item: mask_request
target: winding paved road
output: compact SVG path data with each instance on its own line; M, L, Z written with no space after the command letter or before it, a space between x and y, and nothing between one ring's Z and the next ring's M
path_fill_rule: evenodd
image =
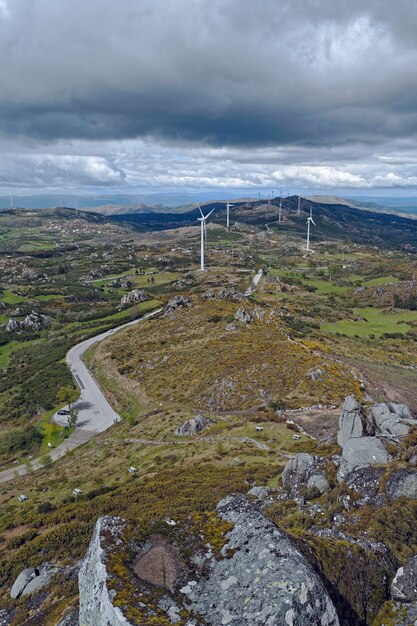
M78 410L77 429L59 446L48 451L48 455L53 462L62 457L68 452L87 442L98 434L106 430L115 423L121 420L120 415L112 408L85 364L82 357L89 348L94 344L125 328L138 323L161 312L160 308L138 319L107 331L84 341L71 348L67 354L66 361L81 391L80 396L75 406ZM0 472L0 484L10 481L46 466L40 459L35 459L29 464L19 465L4 471ZM64 415L62 423L66 425L68 421Z

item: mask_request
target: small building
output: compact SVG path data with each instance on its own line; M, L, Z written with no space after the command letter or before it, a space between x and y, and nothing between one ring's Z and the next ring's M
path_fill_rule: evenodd
M81 489L77 488L74 488L72 492L74 496L78 496L82 494L83 493Z
M263 431L263 427L261 426L256 426L256 430L257 432L261 432Z
M21 502L27 501L28 499L28 497L26 495L22 494L19 497L18 495L18 500Z
M129 473L133 474L137 473L137 468L133 467L135 466L130 466L128 469Z

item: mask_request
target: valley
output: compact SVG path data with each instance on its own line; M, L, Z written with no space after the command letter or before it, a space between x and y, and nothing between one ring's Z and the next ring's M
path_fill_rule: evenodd
M312 531L319 526L360 538L366 530L369 540L385 542L399 564L417 552L416 500L381 501L380 507L345 508L346 486L337 482L332 459L341 452L336 439L344 399L350 395L367 408L374 402L404 402L417 418L417 286L415 282L417 231L413 220L312 202L315 227L312 231L312 253L305 252L305 225L309 204L297 215L296 197L284 204L284 221L278 222L276 204L244 203L231 209L231 229L226 231L224 206L217 206L207 226L206 271L200 272L200 233L194 211L161 228L142 215L140 225L119 215L115 219L68 209L0 212L0 323L0 463L6 470L26 464L29 474L0 485L0 608L12 626L54 626L78 610L79 594L74 574L64 569L51 580L48 594L10 600L10 587L21 570L50 562L72 567L85 555L98 516L120 515L136 528L135 542L157 534L170 537L165 520L174 520L179 528L191 522L208 534L213 545L222 544L222 530L213 516L218 501L232 493L243 494L253 487L266 487L271 494L262 511L310 555L313 551L329 581L334 575L339 599L346 580L325 561L329 546ZM107 335L86 352L84 361L121 421L55 461L53 456L64 439L82 428L57 424L50 419L63 404L59 399L62 387L78 388L65 363L65 355L72 346L102 333ZM314 456L326 464L330 491L291 495L282 490L282 473L290 459L301 454ZM388 595L370 593L359 610L348 593L339 610L356 625L372 624ZM121 591L117 601L133 624L168 625L161 612L155 619L144 609L128 607ZM416 432L412 431L397 454L392 451L389 472L407 468ZM244 295L259 268L264 272L257 288L249 297ZM349 547L333 538L335 551L339 556ZM135 319L143 320L114 333L109 331ZM34 459L39 459L44 467L33 473ZM118 575L124 576L124 564L118 562ZM387 219L393 236L385 235ZM377 575L377 563L368 576ZM384 515L390 522L384 530Z

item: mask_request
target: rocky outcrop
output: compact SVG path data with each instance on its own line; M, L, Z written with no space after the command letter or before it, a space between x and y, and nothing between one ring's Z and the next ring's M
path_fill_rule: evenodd
M167 303L165 309L164 316L171 314L179 308L186 307L192 307L192 301L190 297L180 295L175 297Z
M386 603L378 616L376 623L382 626L386 624L390 626L411 626L417 624L417 555L411 558L401 567L397 570L396 574L391 583L391 601Z
M195 436L204 429L208 427L212 424L211 420L201 415L197 415L195 418L191 418L183 423L176 429L174 434L177 436Z
M181 529L174 525L178 539L183 532L185 543L155 534L136 547L137 553L130 566L132 577L111 565L115 554L128 552L121 518L99 518L79 576L80 604L80 624L87 626L111 625L118 626L143 623L151 618L155 624L181 623L190 626L202 626L203 622L209 626L304 626L308 624L320 626L339 626L339 620L334 606L323 584L308 561L283 532L264 516L256 504L247 496L230 496L221 501L217 508L218 523L226 526L224 545L217 554L211 544L192 545L189 522ZM126 609L135 617L128 620L117 606L119 589L124 593L122 604L126 605L126 598L133 604ZM130 589L126 596L126 585ZM148 616L145 620L139 614Z
M362 437L349 439L344 446L342 452L342 459L339 467L338 476L339 480L343 479L354 469L360 466L367 465L374 465L387 464L391 458L383 442L378 437Z
M52 567L49 563L45 563L38 568L32 568L34 567L27 568L21 572L15 581L10 592L11 598L14 599L35 593L47 586L50 582L52 578L60 569Z
M124 524L120 518L103 517L98 519L90 545L79 574L80 609L79 614L79 619L81 626L101 626L109 624L113 626L130 626L130 622L124 617L121 610L112 603L114 595L108 586L108 575L106 562L108 555L104 543L105 539L110 541L112 548L117 547Z
M311 494L316 496L322 494L331 487L328 481L322 459L307 453L299 453L287 462L282 474L282 483L287 495L294 497Z
M350 438L355 438L366 436L366 419L361 410L361 405L357 402L353 396L349 396L345 400L339 420L339 430L337 436L337 442L342 448Z
M230 496L220 502L217 508L218 513L222 519L233 524L233 528L228 534L228 543L221 549L222 556L231 555L218 561L213 558L209 564L207 576L197 581L191 581L180 590L191 604L194 611L201 614L211 626L260 626L281 624L285 626L304 626L308 624L325 626L338 625L339 621L334 607L323 585L307 561L284 534L271 522L264 517L260 510L243 496Z
M150 296L143 290L138 289L134 289L124 296L122 298L120 304L120 308L143 302L150 300Z
M208 290L202 294L202 297L208 300L212 300L217 298L222 299L236 301L240 301L243 297L243 293L238 290L234 287L226 287L228 288L223 288L217 291L212 289Z
M9 332L18 332L24 330L32 330L39 331L50 326L51 324L51 319L48 317L38 313L33 312L28 315L22 320L18 320L14 318L10 318L6 326L6 330Z
M417 602L417 554L407 561L404 566L399 568L391 584L391 595L394 600L405 602Z
M345 479L348 473L360 466L385 464L390 461L391 456L387 449L387 442L395 445L401 443L410 431L411 427L417 426L417 420L413 419L407 406L399 403L380 403L372 405L366 411L353 396L349 396L345 400L339 422L339 428L337 440L342 449L342 459L338 474L339 481Z
M396 499L402 497L410 499L417 499L417 470L413 469L398 469L398 470L391 472L387 481L385 488L386 494L389 499Z

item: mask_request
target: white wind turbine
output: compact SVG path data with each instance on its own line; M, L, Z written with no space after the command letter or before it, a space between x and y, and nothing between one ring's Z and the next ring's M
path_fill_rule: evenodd
M206 221L211 214L214 210L213 208L205 217L204 215L199 204L197 203L200 213L202 217L201 218L197 218L201 225L201 271L205 271L204 260L204 239L207 238Z
M316 228L316 225L312 217L312 209L310 205L310 215L307 219L307 231L306 250L309 251L310 251L310 226L311 222Z
M14 208L13 203L13 196L10 196L10 209L13 209Z
M230 223L230 218L229 214L231 205L229 201L228 200L226 205L227 215L227 229L229 229Z
M280 192L279 213L279 220L277 221L281 222L282 220L282 189Z
M300 215L300 204L301 198L302 197L298 196L298 202L297 211L297 215Z

